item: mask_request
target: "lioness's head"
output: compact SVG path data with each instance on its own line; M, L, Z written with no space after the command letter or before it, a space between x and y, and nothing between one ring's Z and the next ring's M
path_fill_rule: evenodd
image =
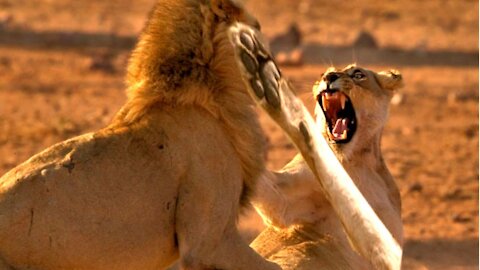
M340 149L345 152L355 151L359 147L364 147L365 143L369 143L376 135L380 135L387 118L390 100L395 90L402 86L402 75L397 71L393 70L385 72L375 72L353 65L351 65L341 70L330 68L323 74L321 80L316 83L313 89L314 95L317 101L316 110L317 121L325 136L335 148Z

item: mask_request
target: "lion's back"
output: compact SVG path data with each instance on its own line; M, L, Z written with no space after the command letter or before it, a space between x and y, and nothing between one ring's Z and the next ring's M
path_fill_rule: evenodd
M185 165L178 151L170 149L165 137L160 136L152 140L152 136L144 136L148 131L135 132L127 128L118 130L106 129L96 133L87 134L59 143L38 154L0 178L0 254L10 261L24 262L31 260L44 263L43 267L56 268L73 268L77 265L89 265L91 258L98 258L96 263L90 269L128 267L128 258L137 257L137 267L146 253L157 259L176 256L174 230L175 203L181 169ZM119 265L107 265L102 262L115 262Z

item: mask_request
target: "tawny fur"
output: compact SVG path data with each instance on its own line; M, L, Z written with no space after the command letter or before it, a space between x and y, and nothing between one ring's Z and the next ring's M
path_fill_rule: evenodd
M268 226L254 241L251 246L264 257L277 263L284 269L312 270L317 269L373 269L368 260L360 256L353 248L334 210L324 195L316 178L300 156L297 156L279 172L266 172L258 184L254 204ZM383 159L380 147L381 135L388 113L388 107L394 90L402 85L401 75L396 72L386 72L376 73L353 65L341 70L329 69L325 74L336 71L341 77L334 82L333 87L338 88L350 97L354 107L358 123L357 130L352 140L345 144L331 143L331 147L358 188L390 232L401 246L403 239L400 198L398 189ZM323 132L322 136L328 139L326 122L322 110L317 103L316 114L318 124ZM358 69L366 75L366 80L355 82L350 76ZM321 90L325 88L324 82L320 81L314 88L315 99Z
M128 68L128 100L110 125L104 129L59 143L38 154L0 178L0 269L163 269L179 258L183 269L279 269L275 265L264 260L242 241L235 226L241 200L249 190L253 189L258 175L264 170L263 151L264 139L250 99L244 89L234 61L233 52L225 31L232 22L239 21L252 25L257 23L236 2L227 0L160 0L154 9L133 53Z

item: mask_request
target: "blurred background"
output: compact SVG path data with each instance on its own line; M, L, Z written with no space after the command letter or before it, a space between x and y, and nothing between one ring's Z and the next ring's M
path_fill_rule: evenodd
M406 239L404 269L478 269L478 92L478 1L462 0L403 0L377 1L277 0L273 1L249 1L246 6L258 18L285 75L289 78L308 107L313 109L314 101L310 93L312 85L324 70L331 65L342 67L353 62L377 71L394 68L401 70L405 80L405 87L397 93L392 101L390 119L384 133L382 148L387 163L401 191ZM124 74L129 54L155 0L116 0L104 1L82 0L0 0L0 175L46 147L73 136L106 126L125 100ZM297 151L276 125L261 113L261 122L269 140L268 167L279 170ZM238 224L249 241L262 229L261 220L250 210Z

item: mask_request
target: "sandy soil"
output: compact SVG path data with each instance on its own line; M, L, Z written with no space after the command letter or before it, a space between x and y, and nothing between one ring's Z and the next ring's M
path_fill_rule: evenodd
M314 102L310 95L311 86L329 64L341 67L353 61L375 70L397 68L403 73L406 85L392 105L390 120L384 132L383 153L402 193L406 241L404 269L478 269L478 15L478 2L466 0L351 1L303 0L299 1L277 0L273 1L249 1L247 5L259 19L267 37L274 39L286 31L295 22L303 38L299 46L303 54L302 65L283 67L284 74L290 78L304 101L312 109ZM108 1L0 0L0 175L47 146L76 135L97 129L107 124L125 100L123 77L128 56L154 0L127 1L123 0ZM261 113L261 121L269 140L268 166L273 169L281 168L297 151L274 123ZM261 220L251 212L243 218L240 225L248 239L262 229ZM361 30L372 35L378 47L352 46Z

